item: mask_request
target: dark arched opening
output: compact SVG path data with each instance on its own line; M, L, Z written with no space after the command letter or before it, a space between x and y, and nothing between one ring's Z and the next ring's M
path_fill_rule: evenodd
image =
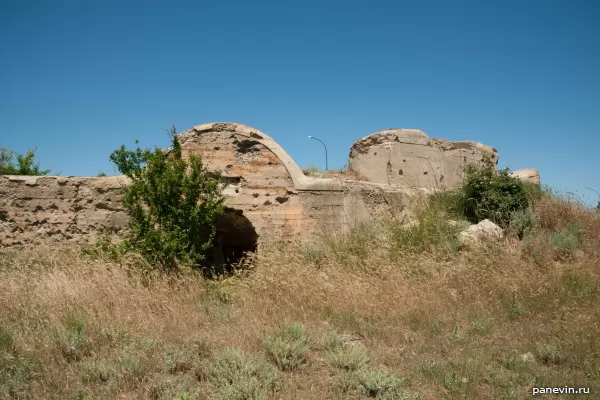
M229 270L243 260L247 254L256 251L259 237L250 221L243 215L242 211L230 208L226 208L224 213L216 219L216 234L211 260L214 267L225 270Z

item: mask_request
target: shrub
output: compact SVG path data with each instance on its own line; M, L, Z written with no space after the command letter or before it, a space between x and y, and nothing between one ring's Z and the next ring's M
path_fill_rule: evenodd
M348 371L355 371L361 369L369 363L371 359L371 354L366 348L349 345L345 343L326 352L326 359L327 363L336 368Z
M296 370L307 362L307 353L309 348L307 335L302 325L296 323L292 323L281 327L278 331L265 339L263 344L266 352L270 360L276 364L281 370L286 371Z
M372 397L383 400L414 398L414 396L405 395L401 389L404 384L403 380L393 372L387 372L376 370L366 370L361 375L360 379L366 395Z
M466 169L466 180L463 188L464 204L464 214L472 223L477 223L485 219L489 219L503 228L508 228L513 217L516 212L522 212L529 207L528 192L523 182L517 178L510 176L510 170L506 168L497 172L491 160L486 160L480 165L469 164Z
M179 346L172 347L167 347L163 354L163 359L165 367L166 372L170 374L175 374L181 372L185 372L193 368L195 363L195 355L193 351L185 347Z
M102 259L106 261L111 261L116 262L121 261L124 255L124 249L121 243L115 243L110 236L103 235L97 238L95 243L85 244L80 247L80 253L93 259Z
M465 180L463 186L459 189L435 194L432 198L432 204L443 209L452 216L459 218L465 218L472 223L477 223L485 219L489 219L504 229L522 238L525 232L533 226L533 215L530 207L534 201L542 197L544 193L537 185L529 184L511 176L508 167L498 172L491 160L486 159L480 164L467 164L465 171Z
M216 387L218 398L230 400L240 399L240 400L265 398L268 394L276 389L279 381L274 367L262 359L253 357L246 356L242 351L226 348L217 352L213 360L203 362L202 371L203 376Z
M222 191L223 187L219 174L209 172L198 157L190 155L188 162L182 158L182 150L174 127L169 131L173 148L169 151L143 149L127 150L124 145L110 155L111 161L115 163L119 171L131 179L132 183L124 192L124 205L130 217L130 233L125 243L130 248L139 251L141 255L149 261L165 268L173 269L180 265L199 267L201 262L206 259L216 233L215 218L224 212Z
M40 176L47 175L50 171L49 169L45 170L41 170L38 163L35 162L35 150L30 150L24 155L15 152L4 148L0 148L0 175L27 175ZM16 155L16 164L13 162Z
M530 207L523 210L519 210L512 213L512 216L508 228L510 232L522 239L527 232L534 226L534 215Z

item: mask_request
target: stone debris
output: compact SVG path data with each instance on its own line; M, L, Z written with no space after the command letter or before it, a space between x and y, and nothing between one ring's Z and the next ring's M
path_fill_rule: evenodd
M478 244L485 240L498 240L502 238L504 234L503 229L488 219L485 219L477 224L473 224L468 227L459 234L459 240L462 245L467 245Z
M521 359L521 361L529 363L529 362L533 362L535 361L535 357L534 356L531 352L526 352L528 353L521 354L519 358Z
M539 170L532 168L526 168L511 172L511 176L518 178L526 182L531 183L539 186L541 182Z

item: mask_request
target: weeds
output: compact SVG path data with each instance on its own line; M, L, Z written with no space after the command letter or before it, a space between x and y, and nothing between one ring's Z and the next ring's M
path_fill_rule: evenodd
M597 394L600 359L598 352L600 311L597 306L600 284L600 217L596 213L542 191L530 207L532 225L524 230L522 242L513 237L497 245L487 244L478 249L452 249L454 234L464 223L441 205L423 204L420 226L409 227L379 221L310 245L292 243L261 249L250 273L212 280L190 271L168 274L128 268L129 259L119 259L109 245L100 244L90 256L66 247L0 251L0 398L122 398L181 399L357 398L404 399L428 398L513 399L526 398L531 385L552 386L575 382Z
M424 371L428 376L434 380L444 388L453 392L456 392L460 390L464 382L463 381L457 372L453 370L448 372L437 365L433 364L425 367Z
M176 346L166 348L163 354L163 360L165 367L165 371L170 374L182 373L190 370L194 367L196 360L195 354L186 347Z
M562 355L555 346L542 345L538 345L537 348L538 359L542 362L546 364L554 364L558 365L564 360Z
M364 389L366 396L382 400L403 399L416 399L420 396L404 394L402 390L404 383L400 377L394 373L377 370L367 370L360 374L360 381Z
M245 354L237 350L226 348L217 352L213 359L204 363L203 368L203 373L207 380L213 384L217 390L217 396L222 399L232 400L261 399L265 397L276 389L279 381L276 371L271 365L259 358L246 356Z
M52 329L55 344L66 361L70 362L79 361L91 354L93 346L87 334L86 323L85 319L82 315L74 313L68 313L65 317L61 326L57 326Z
M387 226L390 230L392 257L398 258L407 253L430 251L440 251L456 253L459 249L458 234L466 225L449 221L443 209L436 207L434 202L426 202L417 208L415 223L407 227L392 222Z
M111 262L120 262L123 258L126 252L126 250L122 243L115 243L114 238L107 236L101 236L92 244L86 244L81 246L79 250L81 255L93 259L100 259Z
M508 299L505 299L504 304L506 313L509 319L513 320L525 315L525 311L523 305L519 300L516 292L512 292Z
M335 347L327 351L326 358L327 363L333 367L347 371L356 371L366 366L371 360L372 356L368 350L362 347L349 345L344 343L344 344Z
M297 323L283 325L278 331L268 337L263 341L263 346L269 359L273 362L283 371L290 371L297 370L308 362L307 354L309 349L308 338L303 326Z
M15 398L17 399L25 397L27 392L27 387L32 377L32 372L39 367L36 359L21 355L15 344L11 333L2 327L0 327L0 396L4 398Z

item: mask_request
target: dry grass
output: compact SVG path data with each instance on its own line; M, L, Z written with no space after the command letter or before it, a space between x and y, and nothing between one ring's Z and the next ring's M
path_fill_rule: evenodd
M446 227L419 227L407 233L375 226L359 228L349 235L310 245L292 244L262 248L252 270L218 281L209 281L192 272L177 276L143 273L119 263L84 256L74 248L45 248L0 253L0 398L45 399L199 399L210 398L355 399L368 398L391 399L529 399L532 386L585 386L600 394L600 215L564 201L542 197L535 206L536 223L522 245L513 239L467 251L448 246L455 233ZM577 223L581 233L562 241L552 236L568 230Z

